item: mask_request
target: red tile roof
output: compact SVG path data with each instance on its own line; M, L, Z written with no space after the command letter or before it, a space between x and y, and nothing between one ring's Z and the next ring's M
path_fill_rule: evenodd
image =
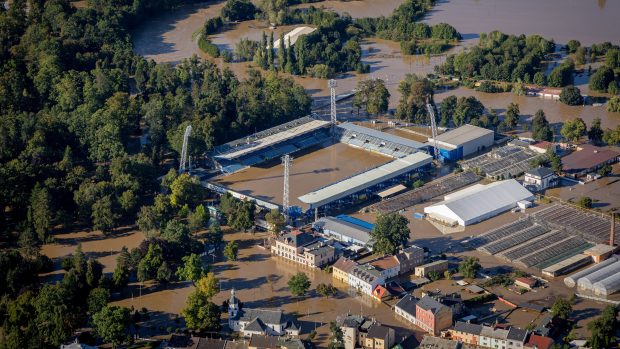
M387 256L380 259L374 261L370 263L370 264L378 269L385 270L393 268L398 266L399 264L397 259L393 256Z
M543 349L550 349L554 342L552 338L537 335L533 333L530 336L529 340L526 345L526 347L532 348Z
M620 153L617 152L610 149L598 147L588 144L580 146L581 150L576 151L562 158L563 170L569 172L571 171L578 172L593 168L620 156Z

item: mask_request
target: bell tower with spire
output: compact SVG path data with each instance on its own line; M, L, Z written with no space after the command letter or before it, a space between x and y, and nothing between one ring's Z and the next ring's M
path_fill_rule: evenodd
M235 295L235 290L233 287L231 290L231 294L229 299L228 310L228 314L229 318L233 318L236 317L239 310L239 300Z

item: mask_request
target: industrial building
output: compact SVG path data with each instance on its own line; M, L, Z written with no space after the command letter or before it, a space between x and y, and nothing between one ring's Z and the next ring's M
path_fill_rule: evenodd
M579 279L593 273L606 267L618 261L618 257L613 256L608 259L600 263L578 272L566 277L563 282L570 288L572 288L576 286Z
M588 144L578 146L578 150L562 158L562 162L563 166L562 170L565 175L572 177L580 177L595 171L608 164L612 164L618 161L620 157L620 153L607 148L598 147Z
M336 240L351 246L365 247L372 251L372 247L370 233L374 227L374 225L358 219L344 215L340 215L336 217L322 217L313 224L313 228L319 231L325 236Z
M497 215L513 208L521 201L530 201L534 200L533 194L526 189L515 180L511 179L509 180L495 182L487 185L477 184L454 193L445 196L442 202L424 208L424 212L428 215L430 219L453 226L457 224L463 226L474 224Z
M437 136L435 139L429 137L428 144L434 144L436 142L439 149L439 156L442 161L456 161L462 159L467 156L484 150L490 147L494 144L494 131L467 124Z
M619 291L620 291L620 261L616 257L616 261L612 262L597 270L588 273L577 280L577 287L578 291L588 294L592 294L596 296L606 297Z
M384 187L389 186L410 175L415 172L419 172L430 166L432 162L432 156L422 152L416 152L375 168L345 179L299 197L300 201L307 205L307 210L313 210L328 207L333 204L340 204L344 205L355 202L358 198L360 194L371 194Z

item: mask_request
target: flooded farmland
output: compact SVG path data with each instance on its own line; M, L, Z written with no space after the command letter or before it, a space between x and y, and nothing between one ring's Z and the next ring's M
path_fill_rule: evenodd
M365 170L392 161L389 157L359 149L340 143L336 143L327 147L318 149L310 149L294 158L290 176L290 201L292 205L303 206L298 197L319 188ZM259 167L252 167L230 175L217 178L213 181L230 188L240 193L278 204L282 204L283 165L278 162L271 162Z

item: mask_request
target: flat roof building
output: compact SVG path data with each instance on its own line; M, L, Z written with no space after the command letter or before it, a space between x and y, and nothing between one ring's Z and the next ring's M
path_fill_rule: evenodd
M360 221L367 224L357 223L357 224L352 220L329 216L327 217L322 217L313 224L313 227L321 232L325 235L341 242L368 248L371 249L371 240L370 233L372 230L373 225L366 222Z
M486 149L494 144L494 131L467 124L439 135L434 139L432 137L428 139L428 144L433 145L436 139L440 154L443 159L449 161L457 161L467 156Z
M610 149L598 147L588 144L578 146L578 150L562 158L563 172L567 175L573 177L580 177L597 170L607 164L612 164L618 161L620 153Z
M432 219L448 225L457 225L465 226L477 223L516 207L518 202L523 200L532 201L534 198L533 194L526 189L515 180L512 179L508 180L496 182L487 185L477 184L464 189L444 197L445 201L424 208L424 212Z

